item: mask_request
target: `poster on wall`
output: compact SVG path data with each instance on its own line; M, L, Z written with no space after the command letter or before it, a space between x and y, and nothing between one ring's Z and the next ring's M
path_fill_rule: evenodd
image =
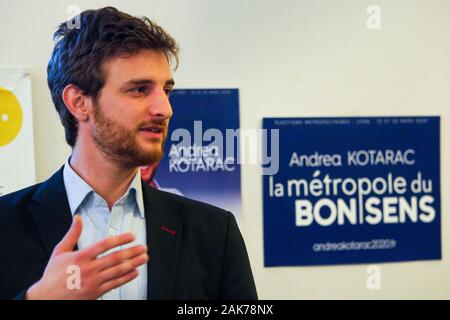
M35 183L35 170L31 96L31 87L30 76L27 68L0 67L0 196L20 189Z
M140 168L144 180L154 187L200 201L205 202L232 212L235 216L239 226L242 228L241 203L240 167L237 151L237 141L239 125L239 98L238 89L176 89L171 93L170 98L173 112L165 145L165 154L160 163Z
M279 130L279 169L276 174L263 176L264 244L265 266L293 266L349 264L441 259L440 154L440 116L426 117L361 117L339 118L264 118L263 129Z

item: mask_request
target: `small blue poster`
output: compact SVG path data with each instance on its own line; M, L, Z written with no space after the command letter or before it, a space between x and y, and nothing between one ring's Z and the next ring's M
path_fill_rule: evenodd
M440 117L361 117L339 118L263 118L263 130L278 130L279 138L279 169L275 174L263 175L264 244L264 256L265 266L299 266L390 262L441 259L440 155Z
M193 199L208 203L232 212L235 216L238 223L242 228L240 165L237 151L239 132L239 98L238 89L176 89L171 93L170 98L173 112L165 145L165 155L159 164L141 168L142 176L151 186Z

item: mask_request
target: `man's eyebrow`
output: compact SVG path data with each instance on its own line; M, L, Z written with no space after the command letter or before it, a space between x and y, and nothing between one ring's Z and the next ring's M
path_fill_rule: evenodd
M126 87L132 85L139 85L150 84L154 84L155 82L154 80L148 79L133 79L124 83L121 87ZM173 86L175 85L175 81L172 79L170 79L165 82L165 86L170 85L168 86Z

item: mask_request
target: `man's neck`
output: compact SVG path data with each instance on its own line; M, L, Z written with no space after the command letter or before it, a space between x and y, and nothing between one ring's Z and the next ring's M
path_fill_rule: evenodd
M76 173L94 189L96 193L100 195L107 203L110 210L116 201L120 199L126 192L138 169L139 168L125 168L120 166L109 159L97 149L93 148L87 152L75 146L72 152L69 164Z

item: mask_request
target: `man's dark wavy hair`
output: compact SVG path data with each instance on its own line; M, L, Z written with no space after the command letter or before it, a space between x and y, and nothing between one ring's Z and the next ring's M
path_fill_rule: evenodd
M62 97L63 90L69 84L74 84L86 94L92 97L95 102L105 82L105 74L103 68L105 62L122 53L135 53L142 49L150 49L159 51L165 54L169 62L174 58L177 66L179 47L175 40L161 27L146 17L137 18L111 7L106 7L98 10L87 10L79 14L79 28L74 27L73 19L60 24L53 37L55 44L47 69L47 79L53 101L65 130L65 137L68 144L74 147L77 138L78 122L65 106Z

